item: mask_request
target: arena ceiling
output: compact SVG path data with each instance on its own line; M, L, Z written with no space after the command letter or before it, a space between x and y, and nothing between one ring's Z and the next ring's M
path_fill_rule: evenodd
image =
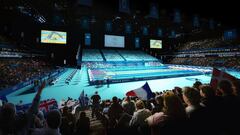
M149 13L149 3L153 2L158 3L159 8L160 12L168 11L168 12L174 9L180 9L180 11L189 16L195 15L196 14L202 17L207 19L212 18L227 25L232 26L240 26L240 17L238 9L239 3L235 0L217 0L219 1L213 0L130 0L130 8L135 11L137 11L143 16ZM7 5L11 5L12 6L16 5L20 3L29 3L33 7L41 14L47 18L49 14L53 13L54 3L58 3L64 5L66 9L69 9L69 12L77 12L80 7L76 6L77 0L36 0L32 1L28 0L0 0L2 6ZM102 10L102 15L107 14L114 14L118 12L118 0L92 0L93 4L91 12L94 13L94 10L99 11L99 9ZM80 10L80 12L84 12L84 10Z

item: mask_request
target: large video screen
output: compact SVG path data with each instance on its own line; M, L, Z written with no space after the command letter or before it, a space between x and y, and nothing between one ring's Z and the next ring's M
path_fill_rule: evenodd
M107 47L111 47L124 48L125 44L125 41L124 36L120 36L110 35L105 35L105 42L104 46Z
M157 40L151 39L150 42L150 48L155 49L161 49L162 47L162 40Z
M41 43L47 43L62 44L66 44L67 34L66 32L57 31L41 30Z

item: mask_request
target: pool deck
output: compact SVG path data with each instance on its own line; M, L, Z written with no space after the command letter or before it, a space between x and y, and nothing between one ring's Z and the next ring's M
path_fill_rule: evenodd
M119 98L123 98L128 91L131 90L138 88L144 85L146 81L140 81L130 82L118 83L110 84L110 85L109 89L106 84L100 85L89 85L88 73L86 68L82 68L82 69L77 71L76 75L74 76L72 80L69 84L65 84L65 80L68 76L74 69L70 69L60 76L59 81L54 85L50 86L46 86L43 91L41 97L42 100L46 99L55 98L59 104L62 99L66 99L65 100L69 97L73 98L74 99L78 99L82 90L90 97L91 96L96 92L97 90L102 99L110 99L114 96L117 96ZM182 87L187 86L192 86L196 79L200 80L203 83L209 83L211 79L211 75L197 75L195 76L187 76L183 77L169 78L149 80L147 81L152 91L154 92L173 89L176 86ZM18 94L30 88L26 87L19 90L8 95L7 96L8 101L17 104L21 99L25 105L25 103L31 103L33 99L33 98L36 93L33 93L24 95L20 95ZM240 73L236 73L239 75Z

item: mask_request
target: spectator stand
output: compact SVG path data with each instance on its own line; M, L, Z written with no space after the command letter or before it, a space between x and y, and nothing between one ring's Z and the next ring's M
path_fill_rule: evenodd
M56 78L65 72L67 71L64 69L59 69L56 71L52 71L52 73L49 73L50 75L51 76L47 75L43 75L40 77L38 77L31 79L30 80L23 83L20 83L14 86L0 91L0 95L5 97L7 98L9 96L14 96L19 94L30 89L34 88L34 80L39 80L41 82L45 80L47 80L47 84L49 84L50 83L52 79L50 78Z

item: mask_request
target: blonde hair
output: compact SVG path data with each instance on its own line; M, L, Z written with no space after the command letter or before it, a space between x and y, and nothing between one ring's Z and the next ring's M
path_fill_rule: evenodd
M186 118L186 114L185 109L182 103L182 102L179 97L172 92L166 92L163 96L164 101L164 105L163 112L167 115L171 117L178 118Z
M145 108L144 102L141 100L137 100L136 103L136 107L137 109L141 109Z

